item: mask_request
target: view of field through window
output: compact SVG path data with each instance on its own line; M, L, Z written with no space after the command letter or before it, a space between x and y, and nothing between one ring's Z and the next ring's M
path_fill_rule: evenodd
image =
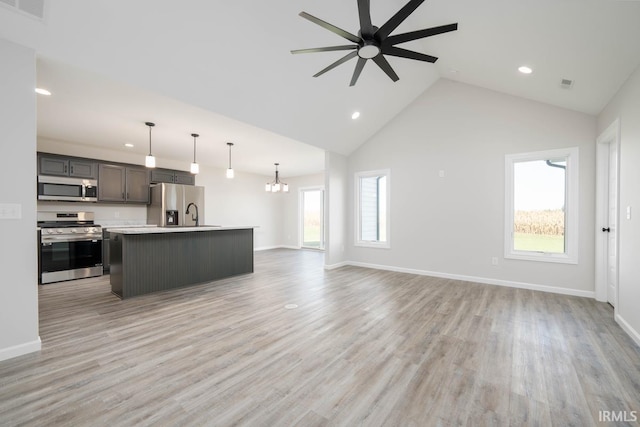
M565 227L566 179L566 158L545 160L527 161L514 163L514 250L550 253L565 253Z
M303 203L303 247L316 248L320 249L324 247L323 236L323 229L322 225L323 219L323 190L315 190L311 191L302 191Z

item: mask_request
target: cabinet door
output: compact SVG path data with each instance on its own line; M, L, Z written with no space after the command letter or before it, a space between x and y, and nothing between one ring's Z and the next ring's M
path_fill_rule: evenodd
M195 176L189 173L177 172L175 174L175 183L178 184L191 185L195 185Z
M39 158L39 174L44 175L69 176L69 162L67 159L54 157L45 157L43 156Z
M174 183L174 173L170 170L155 169L151 171L151 183Z
M96 167L95 163L81 161L69 160L69 176L74 177L87 178L96 179Z
M100 201L125 202L125 167L121 166L104 164L100 164L99 167L98 192L98 200Z
M150 199L149 190L150 192L149 183L149 171L146 169L130 168L126 168L126 198L127 202L138 203L144 203L148 204Z

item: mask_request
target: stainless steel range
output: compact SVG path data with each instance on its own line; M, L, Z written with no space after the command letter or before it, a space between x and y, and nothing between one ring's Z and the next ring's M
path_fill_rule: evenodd
M43 284L67 280L97 276L103 275L102 258L102 227L94 223L94 212L37 212L38 226L41 230L39 263L41 282Z

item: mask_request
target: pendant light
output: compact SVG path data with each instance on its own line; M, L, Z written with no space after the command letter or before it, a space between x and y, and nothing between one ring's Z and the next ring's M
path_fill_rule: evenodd
M227 144L229 148L229 166L227 170L226 171L226 178L231 179L235 178L234 177L234 171L231 166L231 148L234 144L230 142L227 142Z
M288 184L280 181L279 177L279 173L278 169L279 163L274 163L276 168L275 173L275 180L266 184L265 187L265 191L270 192L288 192L289 188Z
M194 139L194 156L193 163L191 163L190 168L190 172L193 174L198 174L199 172L199 166L197 162L196 161L196 138L200 135L193 133L191 135Z
M149 168L155 168L156 164L156 162L155 158L152 154L151 143L151 133L152 129L155 125L154 123L150 122L145 122L145 123L149 128L149 153L145 158L145 166Z

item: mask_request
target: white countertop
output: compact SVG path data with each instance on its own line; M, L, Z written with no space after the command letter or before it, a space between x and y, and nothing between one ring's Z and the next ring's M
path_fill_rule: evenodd
M149 224L125 224L105 225L103 224L101 229L110 231L111 229L132 228L142 228L157 227L157 225Z
M227 230L248 229L257 228L257 226L201 226L197 227L138 227L116 228L109 228L109 232L112 233L127 235L128 234L150 234L169 233L192 232L214 231Z

